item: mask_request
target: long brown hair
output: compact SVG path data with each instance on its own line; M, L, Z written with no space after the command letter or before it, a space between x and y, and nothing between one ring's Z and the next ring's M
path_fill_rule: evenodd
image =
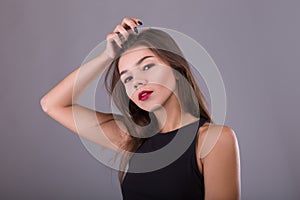
M209 123L214 123L207 109L206 101L197 84L193 76L188 63L180 49L176 43L170 35L164 31L152 28L148 28L137 34L131 33L128 38L123 44L123 47L109 67L105 77L105 86L112 98L115 104L122 114L122 120L130 133L130 140L121 148L128 151L134 152L145 139L147 133L156 131L158 125L157 120L152 112L145 111L137 106L128 96L124 86L121 82L118 68L119 60L123 53L134 47L143 46L149 48L154 54L167 63L177 72L180 74L177 84L178 90L178 97L183 106L183 110L198 118L205 118ZM123 173L121 170L119 174L120 183L122 179ZM123 165L122 169L124 169L125 161L123 160Z

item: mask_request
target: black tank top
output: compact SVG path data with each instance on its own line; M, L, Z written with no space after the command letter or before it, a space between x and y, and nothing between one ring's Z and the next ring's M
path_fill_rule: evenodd
M123 198L125 200L197 200L204 199L204 177L200 172L197 165L196 148L196 143L198 128L204 124L207 120L202 117L200 120L184 126L178 129L165 133L158 133L145 139L141 146L137 149L136 153L145 153L155 151L165 146L174 138L176 134L192 134L193 141L188 143L191 144L186 147L184 153L179 154L182 155L170 164L160 169L153 171L140 173L136 173L128 171L125 175L121 187ZM131 165L133 165L134 155L129 162L129 169L131 169Z

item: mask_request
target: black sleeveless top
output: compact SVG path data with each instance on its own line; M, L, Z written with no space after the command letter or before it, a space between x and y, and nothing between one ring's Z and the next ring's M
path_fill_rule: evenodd
M165 146L174 138L176 134L185 134L180 136L187 137L189 133L193 142L189 142L184 151L181 152L178 159L175 159L167 165L157 170L151 170L141 173L135 173L128 170L124 178L121 187L123 198L125 200L195 200L199 200L204 199L204 177L200 172L197 165L196 148L196 143L198 128L204 124L207 120L202 117L200 120L184 126L178 129L165 133L158 133L145 139L145 140L137 150L136 153L145 153L155 151ZM135 155L133 155L129 162L129 166L128 169L132 168Z

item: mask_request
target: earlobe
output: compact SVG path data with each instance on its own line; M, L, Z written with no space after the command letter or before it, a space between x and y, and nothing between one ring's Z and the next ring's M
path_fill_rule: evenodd
M175 71L173 72L176 82L179 81L180 77L179 73Z

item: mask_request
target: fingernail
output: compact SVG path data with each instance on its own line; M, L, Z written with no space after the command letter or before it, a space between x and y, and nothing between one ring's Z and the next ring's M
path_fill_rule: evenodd
M138 32L138 31L137 27L134 27L134 30L137 34Z
M144 24L140 21L137 22L141 25Z

